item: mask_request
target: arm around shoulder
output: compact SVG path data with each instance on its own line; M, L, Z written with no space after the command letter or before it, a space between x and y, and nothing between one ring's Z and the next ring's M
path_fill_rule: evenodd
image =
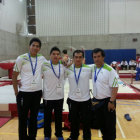
M16 97L18 93L18 82L17 78L19 74L19 72L13 71L12 80L14 90L15 94Z

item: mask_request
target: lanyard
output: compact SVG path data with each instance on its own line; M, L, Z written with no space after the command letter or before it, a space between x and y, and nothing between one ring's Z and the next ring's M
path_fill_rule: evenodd
M33 64L31 58L30 53L28 53L29 58L32 70L32 71L34 77L37 65L37 55L36 58L35 67L33 69Z
M60 61L59 64L59 75L57 76L53 67L52 61L50 61L52 70L53 70L53 72L58 79L60 78Z
M99 73L100 72L104 65L99 69L99 70L96 76L96 72L97 68L96 66L94 77L94 81L96 84L97 77Z
M79 80L82 68L82 66L80 69L78 74L78 78L76 75L75 66L74 64L74 71L75 79L78 86L78 84Z

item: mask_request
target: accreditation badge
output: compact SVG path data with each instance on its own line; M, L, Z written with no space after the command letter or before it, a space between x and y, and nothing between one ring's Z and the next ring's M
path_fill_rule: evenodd
M37 83L35 79L33 79L31 83L31 88L32 90L36 89L37 85Z
M57 94L60 95L62 94L62 83L59 81L57 84Z
M62 83L59 81L58 80L57 87L58 88L62 88Z
M77 88L76 91L76 95L80 97L81 97L81 93L80 88Z

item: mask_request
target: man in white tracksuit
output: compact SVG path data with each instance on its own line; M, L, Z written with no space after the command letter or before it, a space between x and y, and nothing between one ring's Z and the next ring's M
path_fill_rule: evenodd
M89 79L91 78L91 74L92 72L90 67L84 64L82 64L84 57L84 52L80 50L75 50L73 54L73 61L75 63L71 65L66 71L66 76L68 77L69 85L69 91L68 95L69 105L71 116L70 114L71 124L71 132L70 137L66 140L78 140L79 132L80 118L82 119L83 127L83 139L86 140L91 140L90 122L90 118L91 100L89 90Z
M64 76L65 68L62 64L60 60L60 55L61 53L58 47L53 47L50 52L50 61L48 61L44 62L42 70L43 70L43 76L44 81L43 88L43 93L44 111L44 130L45 140L50 140L51 138L51 124L52 112L54 109L55 121L55 134L58 140L63 140L62 131L62 115L64 96Z
M96 111L97 118L101 132L103 136L103 140L115 140L116 136L116 97L118 89L118 76L115 70L110 66L104 62L105 54L103 50L99 48L97 48L93 50L92 55L94 62L92 71L93 87L94 101L98 102L99 107L100 106Z

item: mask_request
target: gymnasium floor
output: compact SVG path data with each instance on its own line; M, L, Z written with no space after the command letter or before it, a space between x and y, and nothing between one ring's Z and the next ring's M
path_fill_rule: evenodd
M140 100L134 99L136 100L117 99L117 140L140 140L140 132L139 134L140 126ZM0 129L0 140L18 140L18 122L17 117L15 117L12 119L2 127ZM10 103L15 103L15 99L14 92L11 85L8 85L0 87L0 96L1 94L0 103L0 110L3 109L7 110L8 109L7 105ZM134 93L140 94L140 92L130 87L129 85L131 81L130 78L124 78L126 79L121 79L119 82L119 93L136 94ZM92 140L101 140L101 135L100 131L92 129ZM43 129L39 129L38 132L37 136L37 140L43 140ZM67 99L68 92L69 86L68 88L68 83L66 80L65 89L65 100ZM124 114L127 114L125 113L129 113L132 119L132 121L128 121L124 119ZM67 131L63 131L64 136L65 140L69 135L71 133ZM68 112L68 108L66 102L67 101L64 101L64 112ZM56 139L54 135L54 123L52 123L53 130L52 128L53 133L52 140ZM79 139L82 139L82 133L80 130L80 135ZM92 88L92 81L90 81L90 88ZM134 83L136 84L135 80Z
M117 100L117 140L140 140L140 132L139 134L140 126L140 106L140 101L138 100ZM18 133L17 135L18 129L17 125L18 121L16 116L1 128L0 129L0 140L18 140ZM92 140L101 140L101 133L97 130L93 130L92 128ZM37 139L38 140L43 140L43 128L42 128L38 130ZM124 119L124 115L125 113L129 113L132 119L133 120L129 122ZM64 138L66 138L69 136L69 132L65 131L63 131L64 135ZM53 140L56 139L54 135L54 128L52 134L53 134L52 138ZM82 139L82 133L80 130L80 135L79 139ZM54 127L54 122L52 125L53 129Z

